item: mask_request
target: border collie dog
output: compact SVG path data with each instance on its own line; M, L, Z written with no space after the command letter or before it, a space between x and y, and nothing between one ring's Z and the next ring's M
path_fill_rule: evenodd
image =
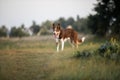
M65 41L69 39L72 44L73 48L74 46L77 47L79 46L77 45L81 43L84 42L85 38L86 37L84 37L80 39L78 38L78 34L74 29L73 30L71 26L69 26L65 29L62 29L60 25L60 24L55 25L57 24L53 24L53 33L56 41L57 49L57 53L59 51L60 41L61 43L61 49L63 52L64 46Z

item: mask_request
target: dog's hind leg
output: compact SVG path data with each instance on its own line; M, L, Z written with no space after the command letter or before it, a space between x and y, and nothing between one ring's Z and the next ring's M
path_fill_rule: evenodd
M75 47L74 42L73 40L69 40L69 43L72 47L73 49Z

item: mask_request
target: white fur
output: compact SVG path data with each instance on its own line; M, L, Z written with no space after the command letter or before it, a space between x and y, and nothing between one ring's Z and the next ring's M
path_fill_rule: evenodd
M63 39L63 38L59 40L58 38L54 39L56 40L57 46L57 52L59 52L60 44L61 41L61 51L65 50L64 49L64 43L71 38L67 38Z
M60 44L61 41L61 51L65 50L64 49L64 43L71 38L67 38L63 39L64 38L60 39L56 38L55 41L56 39L57 47L57 52L59 52ZM85 41L85 37L82 37L82 42L84 42ZM74 46L74 45L69 41L71 44L73 48Z
M62 52L64 48L64 44L65 40L63 39L61 39L61 50Z
M66 29L72 29L72 26L70 25L66 27L68 28Z
M59 52L59 42L57 45L57 52Z
M58 32L54 31L53 33L55 38L59 38L60 31Z
M86 41L85 40L85 37L82 37L82 42Z
M59 39L57 38L55 38L56 43L57 45L56 44L57 48L57 52L59 52Z

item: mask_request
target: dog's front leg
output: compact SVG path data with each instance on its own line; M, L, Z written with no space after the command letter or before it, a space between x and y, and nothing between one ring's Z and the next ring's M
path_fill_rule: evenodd
M65 40L61 39L61 51L63 51L64 47L64 41Z
M56 40L57 52L59 52L59 45L60 47L59 43L59 39L57 37Z
M57 52L59 52L59 42L56 43L57 47Z

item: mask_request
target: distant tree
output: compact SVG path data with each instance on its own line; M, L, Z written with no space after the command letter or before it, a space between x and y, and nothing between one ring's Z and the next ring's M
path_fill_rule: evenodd
M80 21L80 17L81 16L77 15L77 21Z
M17 34L16 28L17 27L12 27L10 33L10 37L17 37L17 35L16 32Z
M41 26L42 27L47 28L45 29L50 30L52 26L50 25L52 25L52 21L46 20L48 21L43 22Z
M77 16L77 20L75 22L74 18L70 17L68 19L60 18L56 21L54 22L56 23L60 23L63 28L65 28L69 25L71 25L76 31L86 33L90 32L89 28L87 26L88 18L80 18L78 14Z
M41 24L40 30L37 35L48 35L52 33L51 31L52 27L52 21L48 20L44 22Z
M60 23L63 28L65 28L69 25L73 25L75 21L72 17L69 17L66 21L66 19L62 17L60 18L56 21L54 22L59 23Z
M39 33L39 35L47 35L51 34L48 29L45 28L47 27L42 27Z
M23 36L30 36L30 32L28 31L30 31L28 27L27 29L23 23L20 27L21 31L22 29Z
M76 31L84 33L90 33L90 31L87 25L88 25L88 18L80 18L77 14L77 20L74 22L73 27Z
M75 21L72 17L69 17L66 21L67 27L68 25L72 25L76 22Z
M12 27L10 33L10 37L20 37L29 36L29 34L28 33L24 31L24 29L23 24L21 27L15 28L17 27Z
M63 28L66 28L67 24L65 18L62 17L60 18L59 19L54 22L56 23L60 23Z
M0 27L0 37L6 37L7 36L8 28L7 30L6 26L2 25L4 26Z
M89 15L88 18L88 24L87 25L90 30L91 30L92 34L97 34L98 26L97 28L98 23L98 19L97 15Z
M25 25L23 23L21 26L22 29L25 29Z
M40 30L40 26L35 23L37 22L33 21L33 23L31 27L30 28L32 31L35 36Z

